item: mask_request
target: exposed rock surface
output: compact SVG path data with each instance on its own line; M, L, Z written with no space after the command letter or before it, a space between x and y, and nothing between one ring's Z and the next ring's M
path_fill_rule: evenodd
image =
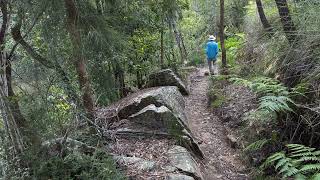
M120 121L118 120L126 119L130 116L137 113L146 107L152 104L158 107L165 106L172 111L177 114L177 116L187 124L188 124L184 113L185 103L183 97L176 87L172 86L168 86L166 87L159 87L142 90L127 97L122 99L121 100L106 108L102 109L104 118L111 122Z
M150 131L165 132L169 133L173 137L183 146L191 150L196 155L203 159L203 155L190 131L185 113L185 104L184 99L176 86L167 86L165 87L160 87L143 90L133 94L125 98L105 109L107 122L118 122L124 119L128 120L129 127L120 127L123 128L130 128L134 130Z
M168 156L170 161L172 165L173 166L175 167L181 172L192 175L193 176L198 178L196 179L202 179L201 176L201 174L199 170L196 162L188 151L188 150L180 146L174 146L173 148L168 151Z
M186 175L178 174L170 174L172 175L168 175L167 180L194 180L194 178Z
M165 106L157 107L153 104L151 104L143 109L139 112L135 114L132 115L128 118L131 122L139 124L143 127L145 127L156 130L167 132L173 135L179 135L177 136L185 135L184 129L187 128L185 124L170 110Z
M178 87L180 92L184 95L189 95L189 91L187 89L185 85L182 81L173 71L169 69L165 69L158 72L154 73L149 76L149 80L147 84L147 87L151 87L168 86L176 86Z
M150 171L154 169L156 165L156 163L152 161L146 160L141 158L133 157L115 156L114 155L114 160L120 165L122 166L129 167L133 168L139 171Z

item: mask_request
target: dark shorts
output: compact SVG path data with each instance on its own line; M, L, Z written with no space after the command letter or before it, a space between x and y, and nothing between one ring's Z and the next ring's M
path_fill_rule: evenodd
M208 61L216 61L216 58L207 58Z

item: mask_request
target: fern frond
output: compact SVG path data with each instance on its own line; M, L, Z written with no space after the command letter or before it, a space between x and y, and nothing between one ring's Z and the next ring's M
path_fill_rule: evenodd
M299 170L297 168L293 167L292 167L288 169L283 176L285 178L291 177L294 176L299 173Z
M298 163L310 161L315 161L320 162L320 158L315 156L304 156L306 157L302 157L296 160L294 160L294 163Z
M289 151L287 154L283 152L279 152L274 154L268 158L265 162L266 167L271 166L269 165L275 164L275 168L284 178L295 177L295 179L315 179L320 177L320 151L313 148L298 144L289 144L285 146L287 146Z
M290 155L291 158L300 157L306 157L311 156L315 157L313 153L314 152L308 151L306 152L299 152L294 154L292 153L294 155Z
M260 168L264 169L269 167L275 163L277 161L281 159L287 158L285 157L285 153L283 152L279 152L277 153L276 153L267 158L267 160L262 164Z
M307 172L320 171L320 163L316 163L318 164L309 164L303 165L301 169L300 168L300 172L304 172L303 173Z
M258 109L263 110L263 109L268 111L275 112L283 112L288 111L293 112L293 109L289 107L289 103L295 104L294 103L290 98L283 96L265 96L261 98L260 99L260 105Z
M248 146L243 150L247 151L256 151L260 149L270 141L270 139L260 139L262 140L257 140L259 141L254 142Z

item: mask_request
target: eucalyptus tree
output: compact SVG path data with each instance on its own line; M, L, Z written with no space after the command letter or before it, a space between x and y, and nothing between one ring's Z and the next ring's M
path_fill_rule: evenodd
M272 28L267 18L266 17L263 6L262 1L263 0L256 0L256 4L257 6L258 12L260 19L260 20L262 24L264 29L268 32L272 32Z
M296 33L297 29L292 19L288 4L287 0L275 0L279 14L283 28L283 29L290 44L293 44L296 39Z
M220 0L220 39L222 54L222 67L224 72L226 72L227 64L225 44L225 38L224 40L225 36L224 34L225 29L225 25L224 21L225 21L224 13L225 9L225 5L224 0Z

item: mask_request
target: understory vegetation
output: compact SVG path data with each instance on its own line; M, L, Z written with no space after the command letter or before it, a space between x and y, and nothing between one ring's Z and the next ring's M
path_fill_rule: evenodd
M320 63L319 54L320 50L319 25L314 20L319 14L319 4L315 1L276 1L248 1L244 7L245 11L241 28L235 30L232 25L228 23L226 46L228 48L229 74L227 78L229 84L244 86L251 90L257 96L253 98L256 106L242 116L240 132L242 139L246 143L242 150L256 168L252 172L252 176L257 179L291 178L296 179L319 179L319 137L319 126L320 116L319 108L320 90L319 67ZM224 94L223 98L213 101L213 105L220 99L227 99L226 103L233 100L228 99L228 95ZM213 90L218 82L216 77L212 84ZM281 8L288 8L284 15ZM221 89L213 93L218 96Z

